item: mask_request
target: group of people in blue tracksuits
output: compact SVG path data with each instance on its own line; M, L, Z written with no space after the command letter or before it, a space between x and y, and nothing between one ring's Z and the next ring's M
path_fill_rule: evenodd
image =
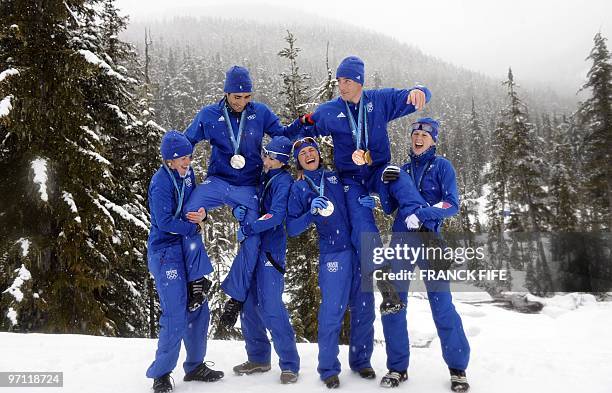
M284 127L268 106L252 101L253 88L249 71L237 65L227 71L222 100L202 108L184 133L169 131L164 136L160 147L163 163L152 179L149 191L151 228L148 245L148 267L155 280L162 310L157 353L147 372L156 393L174 389L170 374L177 364L181 342L185 345L184 380L211 382L224 378L223 372L210 369L211 363L204 361L209 318L207 299L211 283L206 276L213 270L200 235L209 210L230 205L238 227L239 250L221 287L230 298L222 310L221 323L232 327L240 316L248 360L232 368L237 375L270 371L272 345L279 358L280 383L291 384L299 379L300 360L289 316L282 299L286 261L287 236L297 236L314 224L319 238L318 282L322 294L318 317L318 375L328 388L340 387L339 337L345 311L351 312L349 368L365 379L377 378L370 360L373 352L375 311L373 281L383 295L380 310L385 338L388 371L379 386L395 388L407 379L409 348L406 317L407 289L387 280L372 280L375 269L390 271L398 267L393 262L383 266L373 264L372 248L383 245L373 215L376 193L386 214L395 214L392 243L401 241L400 233L439 233L444 218L457 214L459 202L454 170L451 162L435 154L440 124L435 119L423 118L413 123L409 132L411 151L409 159L402 167L392 166L387 123L423 108L432 97L428 88L364 90L365 66L361 59L352 55L341 62L336 71L340 96ZM468 391L466 373L470 350L460 318L453 305L448 282L442 286L427 287L432 312L450 374L452 391ZM206 179L197 186L190 164L194 145L206 140L212 148ZM323 164L316 136L332 136L335 171ZM295 182L289 171L292 156L299 173ZM272 139L263 147L264 134ZM421 259L418 266L425 267L429 262Z

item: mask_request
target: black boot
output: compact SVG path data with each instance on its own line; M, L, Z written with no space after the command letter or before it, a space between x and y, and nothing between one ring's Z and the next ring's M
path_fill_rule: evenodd
M195 381L210 382L214 382L224 377L224 373L221 371L216 371L209 368L205 363L202 363L193 370L185 375L183 381Z
M389 370L387 374L381 379L380 386L387 388L393 388L398 387L400 383L406 381L408 377L407 374L407 370L401 371Z
M173 389L173 384L171 380L170 373L168 373L160 377L154 379L154 382L152 388L154 393L167 393L172 391Z
M407 307L401 300L394 285L387 280L377 280L377 287L381 293L383 298L382 302L380 306L380 311L381 315L393 314L398 312Z
M467 380L465 371L451 368L449 369L451 376L451 390L454 392L466 392L469 390L470 386Z
M226 303L222 314L220 318L220 323L226 327L230 327L234 326L237 321L240 312L242 308L243 303L231 297Z
M205 277L202 277L198 279L188 283L188 308L190 312L196 311L202 304L206 301L208 292L212 284L212 282Z
M339 379L337 375L332 375L334 376L329 377L323 381L328 389L334 389L339 388L340 384L340 383Z
M368 379L372 379L376 378L376 374L373 368L371 367L366 367L359 370L358 369L358 373L361 378Z

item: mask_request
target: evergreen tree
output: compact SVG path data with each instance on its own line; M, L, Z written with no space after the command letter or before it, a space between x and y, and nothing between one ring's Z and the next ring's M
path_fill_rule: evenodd
M0 170L4 177L0 189L1 195L14 195L14 198L2 198L0 205L0 246L10 271L30 272L21 301L0 304L3 316L9 307L15 311L14 321L2 321L3 326L38 331L104 334L143 335L147 330L144 248L148 221L142 197L130 190L131 184L123 179L131 172L118 157L114 142L127 140L130 130L139 121L130 113L135 81L120 63L127 54L113 32L119 31L123 23L110 5L100 1L54 1L36 2L13 0L3 2L0 26L0 69L16 70L0 84L0 97L11 96L12 110L0 118L4 148L0 157ZM15 252L16 245L28 243L27 252Z
M297 63L298 54L301 49L295 46L297 40L290 31L287 31L287 37L284 38L289 46L279 51L278 56L289 60L290 67L289 72L280 73L283 80L284 87L280 94L285 97L286 101L282 116L288 121L293 120L306 112L307 96L308 87L306 83L310 78L309 74L300 73Z
M582 90L589 90L593 96L580 104L577 114L580 126L584 128L586 134L583 142L584 148L583 152L585 163L583 172L585 177L584 186L586 190L586 205L594 207L590 213L590 228L597 230L610 230L612 226L612 170L610 166L612 159L610 149L612 145L612 69L611 56L606 44L606 40L599 31L594 38L594 46L586 60L592 60L593 64L587 75L587 82L583 85Z

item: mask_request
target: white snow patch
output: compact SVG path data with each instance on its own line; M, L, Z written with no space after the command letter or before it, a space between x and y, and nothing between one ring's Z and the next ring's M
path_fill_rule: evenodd
M24 282L31 279L31 274L27 268L22 264L20 269L17 269L18 274L13 283L10 287L6 289L3 293L8 293L14 297L17 302L21 302L23 299L23 292L21 291L21 287Z
M120 108L116 105L107 103L106 106L115 111L116 115L124 122L126 123L128 120L128 118L126 114L122 112Z
M107 75L114 77L120 80L125 81L126 79L123 75L113 70L109 64L102 60L92 52L88 50L81 49L79 52L85 59L89 63L96 65L106 71Z
M77 143L66 138L67 141L77 148L78 151L93 158L97 161L103 164L110 165L111 165L110 161L109 161L97 152L80 147Z
M20 243L22 250L22 256L25 257L27 256L29 252L29 248L31 243L29 239L24 238L20 238L16 243Z
M6 315L11 321L12 325L17 325L17 314L15 310L11 307L10 306Z
M47 187L46 183L47 181L47 160L40 158L38 158L31 162L31 166L34 172L34 177L33 181L39 185L39 189L40 195L42 200L46 202L48 201Z
M83 130L95 140L98 141L100 140L100 136L95 132L88 127L86 126L81 126L80 128Z
M65 191L64 190L62 195L64 200L68 205L69 206L71 211L76 214L75 220L79 223L81 223L81 217L79 216L77 207L73 197L71 193Z
M10 112L11 108L12 110L11 100L13 97L11 94L0 101L0 118L7 116Z
M1 82L6 78L10 76L16 75L20 74L19 73L18 69L10 68L6 70L1 72L0 75L0 82Z
M101 202L103 202L106 207L111 210L118 214L124 219L130 221L136 225L147 231L149 230L148 226L140 220L130 213L124 208L112 202L100 195L99 197Z
M608 393L612 382L609 364L612 354L612 302L599 302L570 311L555 320L544 314L522 314L486 304L475 306L456 301L472 351L467 376L474 392L514 393L519 392L573 393L577 392ZM91 392L100 393L136 393L149 391L153 381L142 375L154 358L158 340L139 338L116 338L65 334L11 333L1 332L0 339L3 357L10 360L13 370L63 370L65 383L61 393ZM449 375L443 357L427 299L411 296L408 301L408 327L411 341L409 379L399 390L414 393L448 393L450 389ZM206 360L215 361L214 369L225 371L225 377L219 382L206 384L206 393L285 391L279 383L278 356L272 351L273 371L253 376L235 376L231 371L232 366L246 359L243 340L208 340ZM299 382L290 387L291 393L327 392L317 373L317 344L297 343L301 362ZM377 381L367 381L350 372L348 355L352 348L341 344L338 358L342 365L341 382L343 391L358 393L381 391ZM185 358L185 351L181 350L177 366L173 372L177 392L195 392L205 387L194 382L182 382L184 372L181 365ZM385 346L377 343L372 358L372 365L378 375L387 373ZM382 333L379 317L374 331ZM102 373L113 378L98 378ZM93 391L91 381L96 381Z

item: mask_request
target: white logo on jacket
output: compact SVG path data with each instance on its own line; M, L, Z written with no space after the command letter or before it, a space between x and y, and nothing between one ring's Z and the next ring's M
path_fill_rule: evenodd
M368 102L370 103L366 104L366 108L367 112L372 112L373 110L373 104L372 102Z
M327 177L327 179L330 183L331 184L337 184L338 182L338 180L336 176L335 175L333 176Z
M266 261L266 264L265 262L264 266L269 267L274 267L270 261Z
M256 118L256 114L251 114L253 115L250 115L246 118L249 120L254 120Z
M349 186L347 185L345 186L344 187L344 191L346 194L349 190Z
M338 271L339 263L336 261L331 261L327 262L327 268L329 272L333 273Z
M225 121L225 118L222 116L220 116L218 120L219 121Z
M167 270L166 272L166 276L168 280L176 280L178 277L178 271L175 269L171 269L173 270Z
M337 118L346 118L346 116L343 112L339 112L341 113L337 115Z
M185 186L187 187L191 187L192 185L192 181L190 177L186 177L184 181L185 181ZM189 176L189 173L188 174Z

